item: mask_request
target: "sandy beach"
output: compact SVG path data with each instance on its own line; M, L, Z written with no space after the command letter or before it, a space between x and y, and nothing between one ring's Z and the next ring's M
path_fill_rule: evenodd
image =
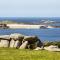
M40 27L52 28L55 28L51 26L41 25L35 25L23 24L8 24L6 25L10 28L16 29L15 28L27 29L40 29Z

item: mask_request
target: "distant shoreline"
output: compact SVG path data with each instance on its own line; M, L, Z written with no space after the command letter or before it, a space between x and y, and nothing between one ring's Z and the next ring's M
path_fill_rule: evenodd
M60 28L60 26L53 26L40 24L41 25L33 24L0 24L0 28L6 29L10 28L11 29L42 29L55 28Z
M9 29L7 28L16 29L41 29L54 28L60 28L60 26L53 26L49 25L46 23L35 24L33 23L21 23L23 22L18 23L14 21L10 21L6 20L7 21L0 21L0 28L2 28L6 29L4 28ZM52 22L53 25L55 22Z
M23 24L7 24L8 27L14 29L19 29L17 28L26 29L39 29L43 27L44 28L60 28L60 27L56 26L51 26L47 25L49 26L45 25L35 25Z

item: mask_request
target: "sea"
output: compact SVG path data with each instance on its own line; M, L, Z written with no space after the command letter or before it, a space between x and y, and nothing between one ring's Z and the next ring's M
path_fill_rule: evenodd
M19 33L25 35L34 36L32 35L38 36L38 38L42 41L60 41L60 28L51 28L47 29L0 29L0 35L6 35L14 33ZM60 26L60 17L0 17L0 21L5 21L5 20L18 22L19 23L30 23L28 24L32 23L35 24L39 24L43 23L54 26ZM52 23L50 22L56 22L54 23L50 24Z

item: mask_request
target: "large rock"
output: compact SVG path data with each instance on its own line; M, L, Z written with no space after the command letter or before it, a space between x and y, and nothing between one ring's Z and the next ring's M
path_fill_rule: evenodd
M24 36L24 35L16 33L12 34L11 33L10 38L11 38L15 40L23 40Z
M8 47L9 45L9 41L7 40L1 40L0 43L0 47Z
M23 40L23 42L26 41L28 41L28 48L33 49L37 48L35 47L39 47L43 46L43 44L37 36L25 36Z
M10 42L10 47L13 48L15 43L15 40L12 39Z
M15 48L19 48L22 43L21 41L17 40L16 39L14 46Z
M39 48L43 47L43 44L39 38L37 42L37 47L41 47Z
M27 48L30 49L35 49L37 47L38 41L35 42L31 44L28 44Z
M41 26L40 29L47 29L47 27L45 26Z
M20 47L19 49L25 49L27 47L28 43L28 41L25 41Z
M37 41L38 38L35 36L24 36L23 42L24 41L28 41L29 43L33 43Z
M59 49L58 46L50 45L52 46L44 47L45 50L52 51L60 51L60 47Z
M43 50L43 48L38 47L33 50Z
M10 40L10 35L0 35L0 39Z

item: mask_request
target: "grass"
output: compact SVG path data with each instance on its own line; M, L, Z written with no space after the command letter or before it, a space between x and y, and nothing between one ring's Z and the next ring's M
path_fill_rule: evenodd
M60 60L60 52L52 52L44 50L35 51L33 50L22 50L18 49L6 48L0 48L0 60Z

